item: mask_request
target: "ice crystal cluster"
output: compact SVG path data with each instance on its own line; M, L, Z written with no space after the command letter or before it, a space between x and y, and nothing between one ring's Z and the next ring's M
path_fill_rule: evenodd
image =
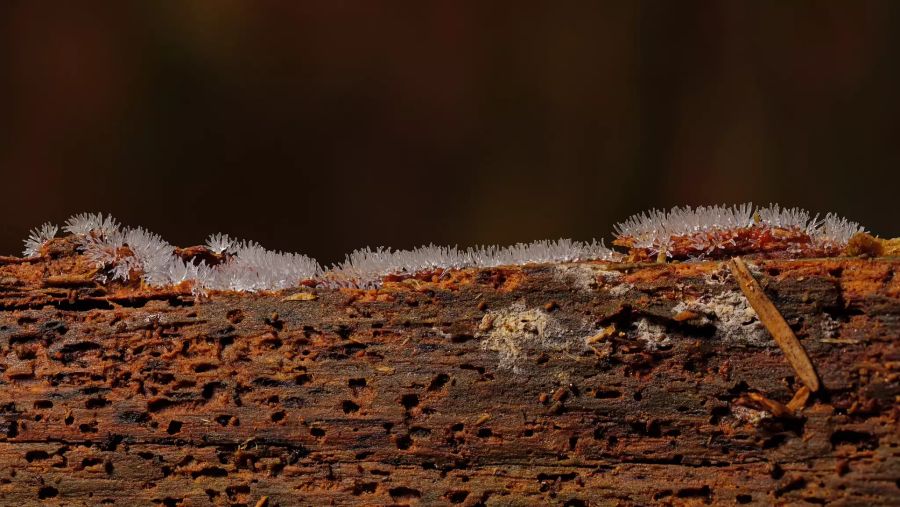
M396 250L388 248L362 249L350 253L344 261L325 270L313 259L304 255L267 250L255 242L238 240L223 234L213 234L206 241L206 255L191 255L178 250L158 235L142 228L123 227L111 216L98 213L81 213L67 220L62 230L73 236L84 256L98 267L98 278L127 281L139 278L149 286L177 285L187 282L197 294L212 290L256 291L292 288L304 282L331 288L379 288L387 276L410 276L425 272L445 273L449 270L543 263L564 263L587 260L620 261L624 256L606 247L602 241L581 242L566 239L538 241L507 246L481 246L464 249L431 245L409 250ZM830 213L821 219L797 208L782 208L777 205L755 208L750 203L736 206L677 207L667 211L653 210L633 216L616 226L617 244L654 253L664 252L668 255L680 248L696 258L718 251L726 253L740 252L739 243L746 249L760 248L766 238L792 237L788 250L803 242L812 243L818 250L788 251L796 256L815 251L832 252L846 244L852 235L863 230L859 225ZM25 242L25 257L39 255L44 244L57 235L57 226L47 223L31 231Z
M326 287L378 288L387 275L409 275L429 271L535 263L564 262L593 259L614 260L620 255L609 249L601 242L579 242L566 239L519 244L507 247L487 246L464 249L431 245L409 250L396 250L385 248L357 250L348 255L345 260L326 271L314 259L300 254L271 251L252 241L237 240L224 234L213 234L207 240L205 247L223 260L212 265L200 260L186 260L176 252L176 248L158 235L140 227L123 227L113 217L99 213L82 213L69 218L62 229L75 237L84 256L101 270L100 280L128 280L138 276L148 286L167 286L189 282L196 293L204 293L211 290L259 291L291 288L307 280ZM32 231L25 243L25 255L29 257L39 254L41 246L56 235L58 228L48 223Z
M737 246L739 241L748 242L747 248L757 247L749 240L760 241L761 236L767 234L777 237L776 231L794 234L794 240L808 242L811 246L827 252L841 248L855 234L865 230L859 224L829 213L822 218L799 208L783 208L776 204L763 207L755 207L749 203L733 206L720 205L692 207L675 207L668 211L656 209L634 215L614 227L618 244L626 244L632 248L648 250L653 253L663 252L672 257L673 250L682 249L695 256L713 253L718 250Z
M63 229L75 236L84 255L99 268L103 268L112 280L126 280L138 275L145 284L152 286L176 285L186 282L191 283L194 291L200 293L210 290L230 290L243 291L278 290L296 286L300 281L318 276L322 272L317 262L303 255L270 251L254 242L236 241L223 234L211 235L207 245L213 252L222 255L223 261L214 265L201 261L186 260L177 254L175 247L156 234L141 228L121 227L114 218L100 214L80 214L70 218Z
M393 250L385 248L355 250L343 261L324 275L328 284L348 287L375 288L387 275L410 275L426 271L472 268L488 268L506 265L521 265L535 263L548 263L571 262L582 260L615 260L619 256L601 242L594 241L589 243L562 239L521 243L508 247L490 246L473 247L463 250L458 248L430 245L411 250Z
M39 227L32 229L28 237L24 240L25 248L22 254L26 257L32 257L38 254L41 247L58 233L58 227L48 222Z
M226 261L213 267L200 263L199 285L205 289L249 291L278 290L297 286L300 281L318 277L321 273L321 268L315 260L304 255L267 250L256 242L227 240L228 246L217 240L215 235L210 237L207 245L221 249L221 253L225 253Z

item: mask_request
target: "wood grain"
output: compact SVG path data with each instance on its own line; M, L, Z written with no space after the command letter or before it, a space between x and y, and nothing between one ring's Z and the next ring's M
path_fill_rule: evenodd
M392 281L379 291L301 289L275 294L218 293L199 299L180 289L148 290L136 285L102 285L83 279L94 270L65 239L57 239L40 258L0 265L0 505L496 505L801 504L896 505L900 499L900 433L897 428L900 357L900 261L891 258L756 261L760 286L798 338L821 377L823 389L804 400L791 402L803 383L774 342L754 339L760 329L751 312L732 324L715 302L743 297L724 263L645 265L615 269L601 263L544 265L462 272ZM678 305L686 301L700 302L687 315Z

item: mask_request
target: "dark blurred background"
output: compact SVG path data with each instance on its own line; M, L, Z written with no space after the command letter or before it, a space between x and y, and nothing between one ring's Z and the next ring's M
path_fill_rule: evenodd
M821 212L836 211L885 236L900 236L897 206L900 169L900 2L470 2L271 2L251 1L60 3L6 0L0 8L0 253L19 253L28 229L47 220L59 223L77 211L108 211L130 225L143 225L179 245L200 244L208 233L219 231L257 240L267 247L304 252L330 264L357 246L507 243L537 239L608 237L613 223L647 207L771 201Z

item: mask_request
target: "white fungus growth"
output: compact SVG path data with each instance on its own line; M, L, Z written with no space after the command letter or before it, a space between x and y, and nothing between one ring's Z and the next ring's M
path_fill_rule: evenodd
M598 264L568 263L554 264L554 278L568 285L573 286L583 291L592 292L601 284L617 284L623 275L620 271L609 270Z
M213 267L200 264L197 279L200 286L206 289L248 291L278 290L295 287L303 280L317 278L321 273L321 268L315 260L300 254L271 251L254 242L240 242L232 245L233 254L224 262Z
M142 278L148 285L155 286L164 285L172 282L171 277L167 276L171 265L174 261L174 247L165 241L158 235L139 227L126 229L122 234L122 243L128 247L132 255L122 258L116 265L117 269L120 265L127 265L132 270L142 273ZM121 279L127 280L130 272L122 273Z
M122 233L119 229L102 232L98 229L76 236L85 257L99 268L103 268L116 264L119 258L119 251L124 246ZM114 268L112 275L113 279L127 279L130 269L131 262L123 260L122 266ZM105 281L105 275L99 275L101 281Z
M823 338L830 339L834 339L839 337L842 325L840 321L836 319L829 314L824 313L820 322L820 330Z
M634 215L613 227L618 237L630 237L634 239L636 248L648 248L663 249L668 246L673 236L682 236L706 231L749 227L753 225L753 207L750 203L730 207L723 205L691 207L675 207L668 211L654 209Z
M667 346L671 343L664 326L652 323L647 318L642 318L633 324L633 328L628 331L628 336L633 340L639 340L644 341L646 350L655 351Z
M175 248L156 234L139 227L121 229L117 221L110 216L105 217L101 214L80 214L68 219L66 230L76 235L84 255L99 268L107 269L112 280L128 280L135 273L149 286L177 285L186 282L191 283L196 294L210 290L230 290L245 291L278 290L297 286L302 280L314 278L322 272L319 265L312 259L303 255L270 251L253 242L237 242L224 235L214 235L209 238L210 249L219 254L229 252L224 261L214 266L201 262L189 262L176 255ZM103 281L107 275L99 275Z
M146 284L153 286L160 286L176 283L169 275L175 260L174 247L166 242L158 235L139 227L122 229L109 227L112 222L107 222L103 228L91 230L87 233L78 235L79 242L85 256L100 268L109 268L112 280L128 280L136 272Z
M523 302L516 302L506 308L488 312L479 324L476 336L482 339L481 344L482 349L493 351L499 355L499 367L518 371L518 363L529 349L577 352L586 348L583 335L588 326L581 324L581 329L575 329L559 322L553 315L542 309L536 308L527 308Z
M213 253L222 254L230 250L238 242L226 234L217 233L211 235L207 238L206 245Z
M119 230L119 223L110 215L105 216L101 213L80 213L69 218L63 228L66 232L77 235L86 235L92 231L100 235L110 232Z
M389 275L413 274L424 271L439 269L460 269L472 265L469 256L455 247L440 247L432 244L412 250L393 250L385 247L358 249L347 255L345 261L332 267L326 275L327 284L337 287L375 288L380 285L383 277Z
M851 236L865 229L858 224L830 213L823 219L799 208L783 208L776 204L756 208L750 203L732 206L721 205L690 207L675 207L668 211L655 209L632 216L613 227L618 238L630 238L634 248L647 249L653 252L669 252L675 237L691 237L693 249L703 252L711 252L735 242L734 234L742 229L761 228L778 228L807 234L814 243L826 247L840 247L847 243Z
M545 240L506 246L481 246L465 248L429 245L409 250L396 250L384 247L359 249L347 255L344 261L325 270L312 258L299 254L267 250L255 242L241 241L221 233L208 236L206 246L218 261L211 264L197 258L187 260L178 255L175 247L156 234L141 228L122 227L112 216L99 213L80 213L69 218L62 229L74 236L86 258L100 269L99 279L129 280L139 276L143 283L154 287L190 283L194 291L200 293L210 290L260 291L292 288L309 279L321 287L378 289L388 276L410 276L424 272L548 263L559 264L590 260L621 261L625 256L606 247L602 241ZM820 246L835 248L844 245L852 235L863 230L858 224L832 214L820 219L799 208L782 208L777 205L759 208L745 204L736 206L677 207L668 211L654 210L635 215L614 227L620 238L629 238L632 247L666 252L675 237L690 237L698 251L710 251L729 242L734 243L733 231L756 227L780 228L805 232ZM33 230L25 241L25 256L36 255L44 243L55 236L59 228L49 223ZM582 271L565 273L577 280L578 287L588 290L621 274L599 269L597 273ZM622 284L618 290L627 291L632 287Z
M203 292L204 287L200 273L201 266L206 267L205 264L196 265L173 256L166 264L163 271L159 273L159 278L167 279L169 284L176 285L181 283L195 281L195 292Z
M732 404L730 408L733 417L735 417L738 421L755 426L760 424L765 419L769 417L769 413L768 412L751 408L740 405Z
M536 241L531 243L520 243L509 247L489 246L474 247L463 250L458 248L429 245L410 250L394 250L382 247L375 249L360 249L349 254L343 262L335 266L324 275L330 286L343 287L376 288L382 283L383 277L390 275L407 275L440 269L487 268L508 265L571 262L585 260L617 260L620 255L608 248L601 242L593 241L589 243L561 239Z
M54 237L58 231L58 227L55 225L48 222L41 226L31 230L29 236L24 241L25 248L22 254L26 257L32 257L37 255L40 249L46 242Z
M488 246L475 248L468 250L473 260L473 267L493 267L505 265L520 265L529 264L571 262L587 260L615 260L619 258L619 254L606 247L603 241L580 242L567 239L534 241L530 243L521 243L508 247Z
M615 297L623 297L636 288L632 283L623 282L623 283L616 284L611 288L609 290L609 294Z
M725 263L720 263L717 269L703 274L703 279L706 285L718 286L722 286L728 281L732 279L731 271L730 270ZM751 269L757 266L756 265L748 262L748 268Z
M820 241L829 242L835 245L845 245L853 235L865 231L865 228L859 224L841 217L833 213L828 213L817 229L817 237Z
M811 235L815 234L821 222L817 216L811 217L808 211L798 208L781 208L779 205L775 204L767 207L757 208L755 212L759 224L791 230L801 230L805 231Z
M724 291L718 294L705 294L696 299L682 301L672 308L672 314L677 315L685 311L689 311L702 316L696 323L701 324L712 324L716 330L716 338L731 343L758 346L767 346L773 343L757 314L745 296L740 291Z
M498 311L489 312L483 318L479 327L483 332L476 335L482 338L481 347L498 353L501 367L515 369L517 362L527 347L542 343L550 327L550 317L548 313L537 309L527 309L523 303L515 303L511 307Z

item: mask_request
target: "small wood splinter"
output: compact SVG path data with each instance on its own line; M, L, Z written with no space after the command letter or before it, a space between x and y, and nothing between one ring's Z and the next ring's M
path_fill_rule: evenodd
M811 392L809 388L805 386L803 386L796 392L794 396L787 405L787 407L791 412L796 413L802 410L806 404L810 396Z
M817 392L821 386L813 366L804 348L781 314L766 295L757 281L749 271L745 262L739 257L734 257L729 263L729 267L744 294L768 331L782 350L789 362L805 385L812 392Z

